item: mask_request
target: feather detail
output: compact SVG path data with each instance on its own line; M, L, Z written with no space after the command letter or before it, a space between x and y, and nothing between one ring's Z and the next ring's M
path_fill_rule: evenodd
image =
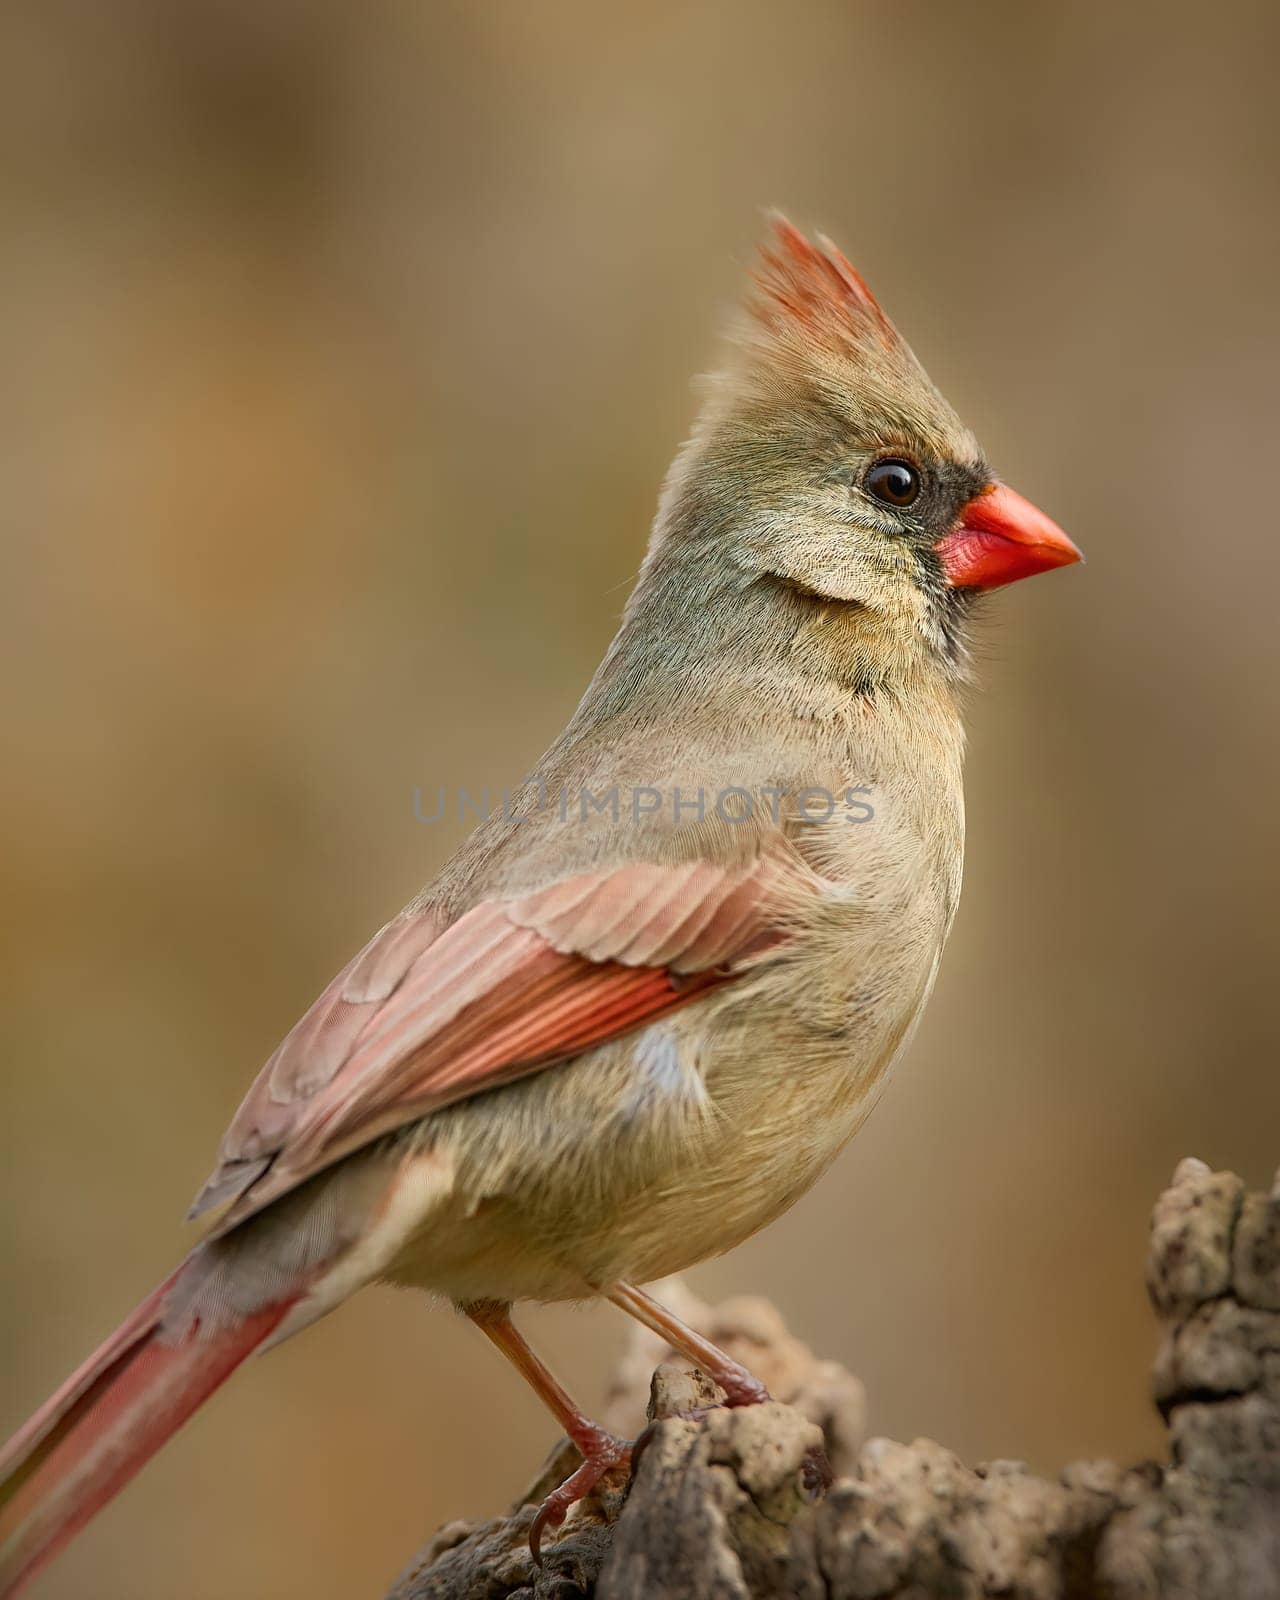
M890 351L904 347L900 335L857 270L833 243L821 235L815 244L778 213L771 217L774 245L760 249L761 267L752 277L762 296L749 302L749 309L767 327L777 327L780 312L784 321L800 325L808 335L822 342L834 341L843 348L861 342L869 334Z
M208 1335L197 1325L176 1343L166 1338L164 1327L165 1300L183 1277L202 1270L198 1251L146 1300L8 1444L0 1458L0 1593L14 1597L134 1475L199 1406L282 1321L296 1297L287 1296Z
M666 1014L739 975L741 962L781 936L771 913L781 875L771 857L740 865L639 863L567 879L509 900L483 901L445 928L433 909L408 911L384 928L329 987L287 1037L250 1090L224 1138L217 1167L195 1202L193 1214L231 1200L217 1235L356 1149L451 1103L554 1064Z

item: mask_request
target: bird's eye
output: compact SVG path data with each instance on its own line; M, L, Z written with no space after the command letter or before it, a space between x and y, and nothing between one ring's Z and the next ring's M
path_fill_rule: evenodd
M900 508L910 506L919 496L921 485L919 472L912 464L899 458L878 461L867 473L864 481L867 491L889 505Z

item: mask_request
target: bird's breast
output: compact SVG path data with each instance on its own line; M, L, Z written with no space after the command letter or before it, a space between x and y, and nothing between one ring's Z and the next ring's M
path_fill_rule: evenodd
M958 891L961 820L957 803L923 809L918 784L872 778L871 793L795 829L791 838L797 870L778 922L786 936L736 981L711 989L669 1016L529 1077L426 1118L420 1134L449 1151L454 1191L416 1243L405 1274L458 1298L575 1298L619 1278L647 1282L731 1248L775 1218L810 1187L866 1118L928 997Z
M931 893L870 903L841 883L818 895L788 941L737 984L726 985L658 1022L520 1082L427 1119L430 1135L449 1150L455 1192L417 1244L409 1276L458 1297L575 1298L615 1279L653 1280L729 1249L774 1219L812 1185L866 1117L929 992L941 942L941 918Z

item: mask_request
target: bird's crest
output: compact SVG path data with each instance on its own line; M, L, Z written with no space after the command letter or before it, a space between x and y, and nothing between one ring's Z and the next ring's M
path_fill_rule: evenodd
M850 345L865 347L869 339L895 352L903 347L901 338L857 270L834 244L820 234L815 244L777 212L771 216L773 240L761 248L759 270L752 275L758 294L748 301L749 312L769 331L778 333L790 330L846 351Z

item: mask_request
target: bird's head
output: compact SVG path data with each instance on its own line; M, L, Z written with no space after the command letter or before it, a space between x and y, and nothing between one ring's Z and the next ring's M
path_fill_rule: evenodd
M712 539L742 579L779 583L818 599L860 607L905 644L954 660L961 650L961 624L974 594L1080 559L1080 552L1049 518L994 477L975 439L944 400L852 265L829 241L812 242L779 217L756 276L734 363L713 385L705 412L668 485L663 531L688 547Z

